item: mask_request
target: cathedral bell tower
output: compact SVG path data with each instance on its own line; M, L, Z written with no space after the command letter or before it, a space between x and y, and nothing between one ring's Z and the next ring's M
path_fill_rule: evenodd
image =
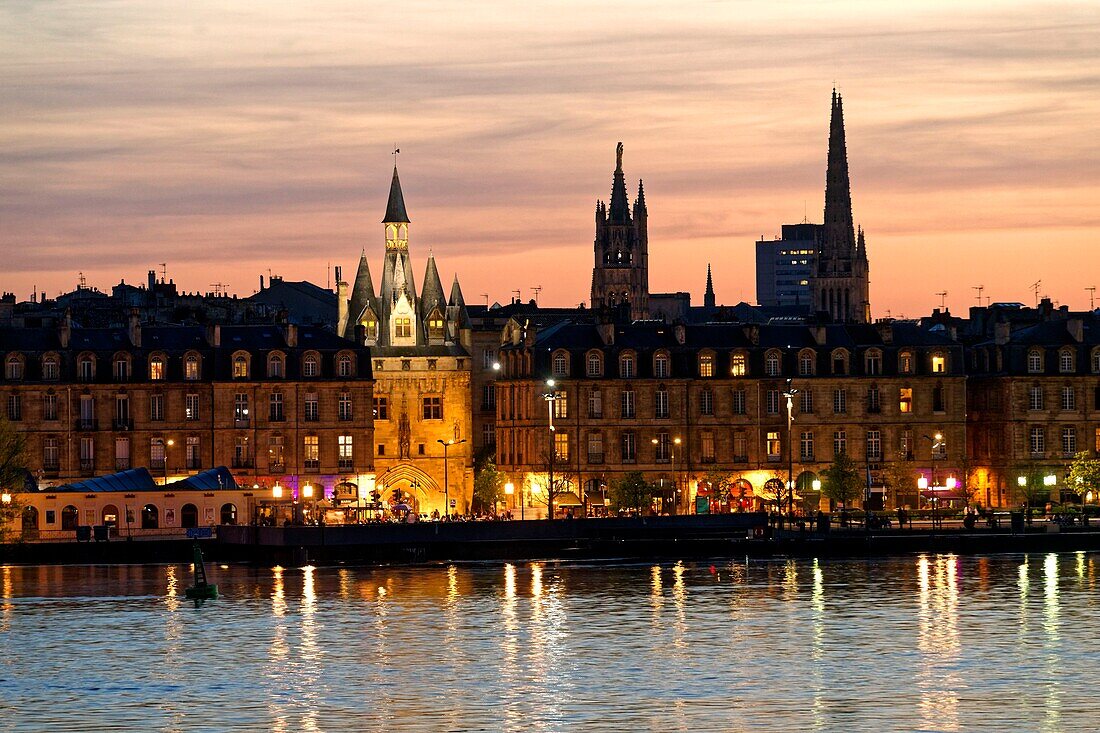
M610 204L606 207L602 201L597 202L595 216L594 264L591 293L591 307L597 309L604 308L622 313L633 320L649 318L647 213L642 182L639 181L638 195L633 206L633 215L628 201L622 164L623 145L620 141L616 150L616 160Z

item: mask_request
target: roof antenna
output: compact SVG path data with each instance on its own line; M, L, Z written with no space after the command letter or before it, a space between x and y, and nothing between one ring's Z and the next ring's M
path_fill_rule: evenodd
M1041 279L1033 283L1030 287L1034 292L1036 307L1039 305L1039 293L1041 285Z
M1090 310L1095 310L1095 304L1094 300L1095 298L1096 286L1092 286L1090 287L1086 287L1085 290L1090 292Z
M517 289L510 291L515 295L515 299L514 302L518 302L520 298L521 292L519 289Z
M970 286L977 291L977 297L978 307L981 307L982 303L982 293L984 289L983 284L978 286Z
M945 310L945 300L948 293L947 291L943 291L935 293L936 296L940 297L941 301L941 310Z
M533 286L532 289L534 293L534 298L536 307L538 304L538 297L541 290L543 286Z

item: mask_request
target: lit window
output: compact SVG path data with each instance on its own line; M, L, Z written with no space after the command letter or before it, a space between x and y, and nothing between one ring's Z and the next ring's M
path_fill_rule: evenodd
M395 336L398 338L409 338L412 334L412 323L410 317L398 317L394 319L395 331Z
M900 388L899 393L899 408L901 413L912 413L912 388Z
M731 375L737 377L741 377L746 375L746 356L743 354L733 354L731 361Z
M150 372L149 377L151 380L158 381L164 380L165 376L165 363L163 357L155 356L150 359Z
M700 356L699 363L699 376L705 378L709 378L713 376L713 367L714 357L708 354Z
M233 360L233 365L232 376L236 379L248 379L248 359L243 355L236 355Z
M201 375L199 356L190 353L185 359L185 380L198 380Z
M932 357L932 373L944 373L946 370L946 358L941 354L934 354Z
M899 354L899 372L903 374L911 374L913 371L913 357L911 352L906 351Z
M779 431L767 432L766 437L766 443L767 457L769 461L775 461L781 459L781 444Z

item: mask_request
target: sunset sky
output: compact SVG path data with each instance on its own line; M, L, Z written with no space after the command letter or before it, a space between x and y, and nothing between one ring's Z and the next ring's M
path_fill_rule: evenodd
M185 290L209 290L215 281L247 296L267 271L324 285L329 262L350 273L365 246L378 278L384 248L381 224L396 142L418 277L431 247L447 282L457 270L468 302L507 301L512 290L541 286L543 304L576 305L590 295L594 201L609 196L616 141L623 141L631 197L643 177L649 210L651 291L689 290L700 304L707 262L713 263L718 302L755 301L754 240L777 234L781 224L822 217L830 91L835 83L844 97L855 218L867 230L873 316L923 315L939 304L938 290L958 312L974 303L977 284L994 300L1033 302L1032 282L1058 302L1088 308L1087 287L1100 283L1100 5L1090 3L988 2L551 2L95 2L4 0L0 3L0 288L26 300L35 286L51 295L74 288L80 271L96 287L144 280L146 270L161 267Z

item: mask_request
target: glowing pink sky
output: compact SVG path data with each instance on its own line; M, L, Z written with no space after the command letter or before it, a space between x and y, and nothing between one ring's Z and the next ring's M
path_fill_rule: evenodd
M266 271L325 284L327 263L352 269L363 246L380 268L384 209L394 142L398 144L418 282L430 246L446 281L457 270L468 302L502 301L541 285L540 302L567 305L589 298L594 200L609 196L616 141L624 141L627 180L646 179L652 291L690 290L700 303L707 262L712 263L719 302L755 301L753 242L803 218L821 220L830 91L834 80L844 94L855 217L867 230L874 316L928 313L944 289L955 311L975 303L973 285L995 300L1033 301L1030 285L1073 307L1088 307L1087 286L1097 285L1100 237L1100 16L1094 4L924 2L917 8L884 2L649 2L445 3L440 1L268 3L53 2L0 3L0 243L6 262L0 286L26 299L34 286L52 295L75 286L78 271L103 290L122 278L137 283L161 261L184 290L207 290L217 281L246 296Z

